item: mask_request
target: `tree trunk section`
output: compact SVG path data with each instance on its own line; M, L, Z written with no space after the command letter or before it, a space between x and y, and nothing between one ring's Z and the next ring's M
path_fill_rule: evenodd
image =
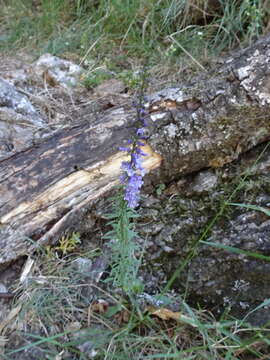
M5 264L33 250L33 241L39 244L46 244L57 241L60 236L80 220L93 204L108 194L119 183L120 165L127 156L117 148L125 144L130 136L136 116L136 111L130 105L107 110L74 126L63 129L39 141L34 145L0 161L0 179L1 187L0 210L0 264ZM270 34L249 48L236 53L230 58L226 59L221 67L211 72L202 74L188 83L181 84L177 87L165 89L149 96L146 106L149 112L148 138L143 149L147 154L143 165L147 169L146 184L153 183L169 182L182 176L209 167L220 167L238 158L240 154L269 139L270 131Z

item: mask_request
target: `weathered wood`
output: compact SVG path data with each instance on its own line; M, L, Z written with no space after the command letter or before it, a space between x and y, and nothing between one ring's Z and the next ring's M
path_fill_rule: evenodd
M30 148L2 161L0 169L1 193L1 247L0 254L1 262L12 260L29 247L24 241L30 238L45 243L57 238L67 227L71 220L80 209L89 204L103 195L117 184L120 172L120 164L126 157L124 153L118 150L118 146L126 141L130 131L128 124L134 112L120 108L104 114L102 118L89 123L85 122L70 128L65 129ZM144 165L150 170L160 164L160 155L151 153L150 147L146 145L143 150L149 153Z
M0 264L4 264L28 252L31 244L28 239L44 244L56 240L70 225L79 220L85 210L111 190L118 182L121 162L125 159L125 155L117 149L129 138L136 111L129 106L110 109L100 114L95 118L61 130L40 141L34 146L26 149L0 162L0 181L1 187L0 210ZM238 158L239 154L270 138L270 36L267 36L248 49L237 53L216 71L196 77L192 82L164 90L150 96L146 106L150 112L148 129L149 137L144 148L148 155L143 164L148 170L147 182L165 182L206 167L219 167Z

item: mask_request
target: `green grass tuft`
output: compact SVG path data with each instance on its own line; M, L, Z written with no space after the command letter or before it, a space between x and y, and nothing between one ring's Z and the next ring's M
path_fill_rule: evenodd
M125 66L129 66L129 58L136 59L142 62L148 61L151 65L175 63L189 54L192 58L200 62L212 55L217 55L222 51L248 44L263 34L269 21L270 11L267 1L259 0L226 1L220 0L215 6L209 2L190 0L166 0L162 1L150 0L101 0L97 1L43 0L38 1L24 0L0 0L2 14L0 25L2 35L0 39L0 48L7 51L14 50L25 47L36 49L37 54L47 51L56 55L61 55L68 52L75 53L82 57L87 56L98 61L103 62L109 59L112 64L120 66L121 62L117 64L119 55L127 58Z

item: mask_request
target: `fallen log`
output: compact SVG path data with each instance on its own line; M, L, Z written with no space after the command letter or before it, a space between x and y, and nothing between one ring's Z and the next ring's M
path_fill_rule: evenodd
M43 139L38 140L34 145L1 160L0 165L0 181L1 185L0 210L0 264L6 264L34 249L30 239L38 244L47 244L55 241L72 226L76 225L93 204L111 191L118 182L121 162L125 159L125 154L119 151L117 147L124 145L129 137L137 112L128 105L106 110L97 116L68 127L63 128ZM146 183L169 182L183 175L209 167L220 167L238 158L239 154L270 138L270 34L246 49L236 53L230 58L225 60L223 65L214 71L200 75L188 83L181 84L177 87L165 89L149 96L145 106L149 112L148 138L143 149L147 156L144 161L144 166L147 170Z

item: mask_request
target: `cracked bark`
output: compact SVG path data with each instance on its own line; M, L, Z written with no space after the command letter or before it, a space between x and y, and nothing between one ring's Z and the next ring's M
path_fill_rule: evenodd
M118 182L120 162L126 157L117 149L128 140L136 112L130 107L124 106L105 111L97 117L63 129L39 141L34 145L2 160L0 164L0 181L1 187L0 210L0 264L5 264L33 250L34 246L27 239L31 239L39 244L47 244L55 241L72 226L76 225L93 204L108 194ZM270 34L249 48L235 53L232 57L225 60L223 65L214 71L200 75L188 83L181 84L177 87L165 89L155 94L150 95L146 106L150 112L148 129L149 137L144 148L148 155L144 164L149 172L146 178L147 183L169 182L182 176L208 167L220 167L238 158L240 154L269 139L270 131Z

